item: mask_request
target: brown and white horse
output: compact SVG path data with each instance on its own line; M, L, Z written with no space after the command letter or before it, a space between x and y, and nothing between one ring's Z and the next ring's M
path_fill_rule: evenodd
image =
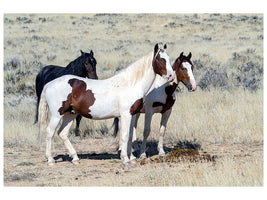
M182 82L191 92L196 90L196 83L195 79L193 75L193 71L194 67L190 59L192 55L190 51L189 56L184 56L182 52L172 65L172 67L176 74L176 78L174 82L170 83L166 82L166 80L159 76L156 76L155 80L148 93L144 98L144 103L142 109L133 118L133 134L134 148L139 150L136 140L136 132L137 122L141 113L145 113L145 122L143 134L143 141L140 150L140 158L146 158L146 152L145 154L146 146L146 142L148 137L150 133L150 128L152 117L154 113L162 113L161 119L160 130L159 129L160 134L158 146L159 155L161 156L165 155L163 147L163 139L165 134L166 126L172 110L172 107L175 101L175 90L179 82Z
M69 130L77 114L95 120L117 117L121 117L121 158L125 164L131 161L135 162L135 158L132 154L131 150L132 142L132 116L139 112L143 105L143 98L150 88L157 74L169 82L172 82L175 78L175 73L171 66L169 57L166 52L166 43L162 49L156 43L154 50L132 64L118 74L110 78L103 80L97 80L87 79L71 75L62 76L48 83L44 88L41 97L39 108L39 134L46 131L44 130L48 115L48 106L50 111L50 121L46 129L47 133L46 142L46 155L49 166L55 163L51 153L51 140L59 123L62 119L62 123L58 130L58 133L68 150L74 164L79 164L79 159L75 150L68 139Z

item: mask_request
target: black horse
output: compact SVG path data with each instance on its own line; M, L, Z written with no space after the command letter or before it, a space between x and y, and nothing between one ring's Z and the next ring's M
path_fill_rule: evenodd
M38 110L40 99L41 94L44 86L45 86L45 84L55 79L64 75L68 75L69 74L94 79L98 79L98 77L96 71L96 65L97 63L92 50L91 51L90 53L86 53L81 50L81 56L76 59L68 64L66 67L63 67L52 65L45 66L38 74L36 77L36 83L37 105L37 111L36 113L35 124L38 120ZM77 137L79 134L79 126L81 118L81 116L77 114L76 121L76 128L75 132Z

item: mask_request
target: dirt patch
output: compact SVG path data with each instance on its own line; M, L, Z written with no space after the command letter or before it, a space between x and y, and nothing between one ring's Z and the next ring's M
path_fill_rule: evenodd
M122 163L116 151L117 143L107 140L107 138L99 139L86 138L78 143L74 144L80 159L80 165L77 166L72 164L64 145L60 143L54 146L53 152L55 156L56 162L55 166L48 166L46 160L44 147L38 150L30 146L18 147L4 147L4 186L147 186L172 184L177 185L190 185L190 183L180 183L179 178L182 174L186 174L191 178L186 180L198 180L205 169L209 169L208 174L209 172L218 173L222 170L229 170L229 164L233 165L234 173L239 166L241 170L248 164L254 164L258 154L263 155L263 145L206 145L201 147L206 150L199 149L186 149L181 146L176 147L168 152L165 157L160 157L156 154L144 160L140 160L138 165L130 167L122 167ZM242 172L237 178L245 181L251 179L245 179L242 173L249 178L249 174L254 170ZM166 149L171 149L171 144L164 144L169 147ZM168 181L162 184L162 180Z
M215 162L215 160L217 156L214 155L212 156L206 152L201 152L201 154L198 150L192 149L182 149L179 147L175 150L171 151L164 156L160 156L156 155L149 158L144 159L140 160L140 165L142 165L150 163L161 163L165 162L170 163L177 163L182 161L199 162Z
M27 172L23 174L19 174L17 173L6 176L4 179L5 182L9 182L18 181L16 182L23 181L34 181L35 178L37 178L37 175L34 173Z

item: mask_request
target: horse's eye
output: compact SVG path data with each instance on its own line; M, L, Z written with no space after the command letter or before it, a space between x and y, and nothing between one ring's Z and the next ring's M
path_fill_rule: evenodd
M161 62L163 60L159 58L158 61Z

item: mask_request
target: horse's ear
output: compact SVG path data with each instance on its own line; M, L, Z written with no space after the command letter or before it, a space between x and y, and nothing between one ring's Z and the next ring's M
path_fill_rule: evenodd
M190 52L187 57L189 59L191 59L192 54L190 53L192 52Z
M84 52L81 50L80 49L81 55L84 55Z
M168 49L167 48L167 44L164 44L164 50Z
M158 43L157 43L154 48L154 53L157 53L159 46L158 48Z
M91 57L92 56L94 56L94 54L92 50L90 52Z
M180 60L183 56L183 52L181 52L179 56Z

